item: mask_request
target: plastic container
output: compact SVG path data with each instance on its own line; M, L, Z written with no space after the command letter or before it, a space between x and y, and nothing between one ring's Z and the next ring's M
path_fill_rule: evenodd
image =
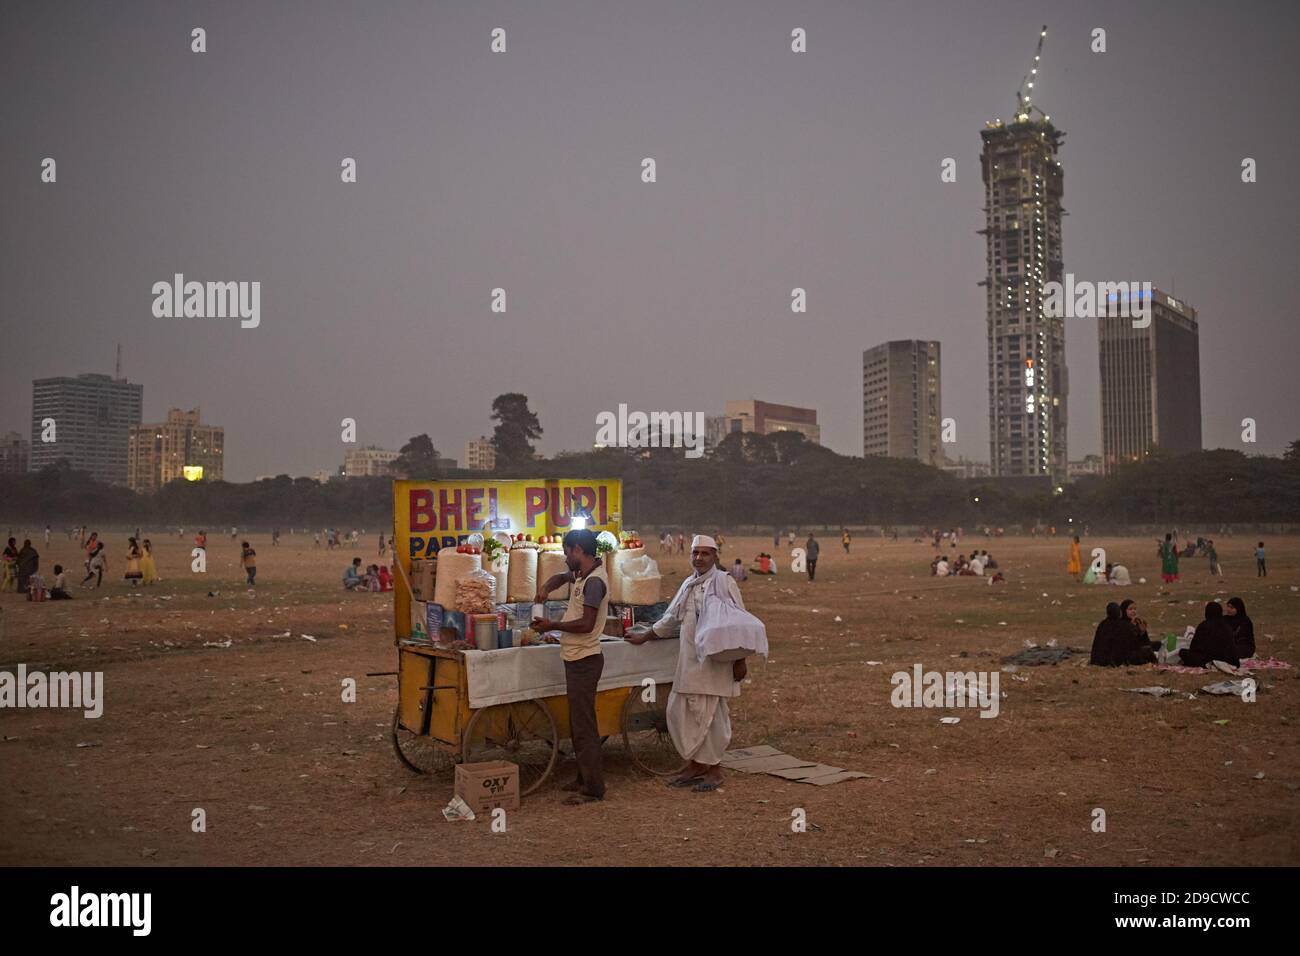
M495 613L491 614L478 614L470 615L474 646L480 650L491 650L497 648L497 619Z

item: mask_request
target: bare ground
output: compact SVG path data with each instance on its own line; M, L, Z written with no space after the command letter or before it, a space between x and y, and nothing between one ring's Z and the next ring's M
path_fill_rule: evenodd
M344 594L336 583L353 553L375 561L373 531L354 549L315 552L301 534L272 549L267 536L256 536L260 584L250 597L237 570L237 544L212 534L207 576L190 574L187 541L153 532L163 582L135 593L121 580L125 536L114 535L110 578L99 592L77 591L75 601L35 604L0 594L6 626L0 668L105 671L106 711L98 721L60 710L0 710L0 864L130 865L311 864L1115 865L1294 864L1300 861L1300 756L1295 731L1300 670L1264 672L1258 702L1188 695L1214 678L1133 668L1103 670L1070 663L1001 674L1001 714L980 720L975 710L896 709L890 704L890 675L897 670L994 670L1027 640L1087 647L1106 600L1133 597L1160 634L1200 620L1202 601L1240 594L1254 617L1261 653L1299 664L1300 540L1270 539L1270 578L1255 578L1251 538L1219 539L1226 578L1211 582L1204 559L1187 560L1180 584L1160 587L1153 540L1090 539L1149 583L1126 589L1081 586L1065 576L1066 540L966 538L962 548L988 547L1011 580L993 588L979 578L930 579L930 545L859 538L846 557L837 540L824 540L816 583L789 572L744 584L745 600L767 622L772 649L733 708L735 746L763 744L875 776L822 788L729 771L724 789L711 795L672 791L633 768L613 738L606 745L609 794L605 803L573 808L559 805L567 764L508 818L507 833L493 833L484 822L448 824L438 812L452 794L449 778L416 777L398 764L388 742L396 678L363 675L395 669L389 596ZM81 568L73 543L56 537L41 560ZM727 539L726 558L772 549L770 539ZM1182 692L1163 701L1119 691L1154 683ZM667 596L688 569L684 556L665 560ZM341 680L357 679L357 703L341 702ZM809 831L791 832L793 809L806 810ZM193 809L206 811L207 832L191 832ZM1106 831L1090 827L1097 807L1106 810Z

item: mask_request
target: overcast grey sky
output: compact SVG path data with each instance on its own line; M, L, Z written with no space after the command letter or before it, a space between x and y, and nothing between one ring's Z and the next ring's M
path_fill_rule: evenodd
M31 378L111 369L121 341L127 378L143 384L146 421L195 404L226 431L227 479L336 467L342 459L339 419L356 418L359 442L393 448L426 430L443 453L461 459L464 440L490 432L490 401L507 389L527 393L544 426L543 452L590 446L599 409L721 411L725 399L751 397L817 408L825 445L861 455L861 351L890 338L936 338L943 344L943 413L958 420L958 453L987 460L987 398L979 132L985 120L1008 115L1042 23L1049 27L1036 100L1064 131L1064 268L1081 280L1150 280L1200 311L1204 443L1274 454L1300 435L1295 274L1300 260L1295 38L1300 21L1294 2L768 2L764 0L472 2L10 3L0 8L0 430L30 431ZM179 271L189 279L261 281L261 327L243 330L236 319L155 319L151 286ZM1067 318L1071 459L1100 450L1096 325ZM1242 446L1240 420L1258 419L1259 445ZM808 314L790 314L790 289L808 289ZM342 158L357 158L358 183L340 183ZM1240 182L1241 158L1257 159L1259 182ZM508 313L489 312L492 288L507 289ZM191 53L190 29L206 28L208 53ZM658 183L640 182L641 158L656 158ZM1092 28L1107 29L1107 53L1089 52ZM39 182L44 157L57 159L57 184ZM807 30L808 53L789 52L793 28ZM944 157L957 159L957 183L939 182ZM508 31L505 55L488 49L494 27Z

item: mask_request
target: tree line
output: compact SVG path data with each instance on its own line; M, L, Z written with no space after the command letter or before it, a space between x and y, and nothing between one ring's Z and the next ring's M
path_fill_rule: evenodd
M1056 488L1017 488L989 479L964 480L919 462L900 459L844 456L789 431L772 435L732 434L698 460L685 458L681 448L599 449L534 460L531 443L541 430L513 424L494 473L455 471L440 476L433 468L437 453L427 436L417 436L403 448L403 473L416 478L622 478L624 485L624 524L629 527L698 529L881 526L909 530L916 527L1090 527L1094 532L1139 526L1213 529L1226 524L1300 524L1300 442L1294 442L1282 457L1252 456L1223 448L1174 457L1157 452L1106 477L1090 477ZM144 526L341 527L389 528L393 519L390 478L341 478L324 483L285 475L250 483L175 481L148 495L101 483L61 462L40 472L0 477L0 522L64 528L90 521Z

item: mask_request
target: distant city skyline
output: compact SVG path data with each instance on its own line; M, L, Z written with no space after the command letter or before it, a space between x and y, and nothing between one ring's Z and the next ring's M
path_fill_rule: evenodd
M1061 242L1069 272L1092 281L1146 281L1195 304L1199 316L1204 446L1278 455L1300 434L1299 326L1291 276L1300 257L1300 185L1287 170L1300 145L1292 98L1298 10L1294 4L941 2L874 6L556 0L534 7L400 3L331 10L237 1L196 10L156 1L113 7L14 0L0 42L6 144L0 155L5 214L0 220L0 430L30 434L32 380L111 371L121 341L125 377L145 384L143 420L161 421L170 407L196 407L226 427L227 481L338 468L342 419L357 420L357 444L392 449L425 432L445 456L491 430L491 400L503 392L524 392L542 424L541 453L591 448L597 411L611 407L717 410L727 395L759 395L817 411L821 443L843 454L862 455L862 352L883 340L940 341L944 414L957 422L949 458L987 459L990 446L985 240L979 133L987 119L1009 119L1042 23L1049 27L1035 99L1068 134L1060 154L1068 176ZM1065 318L1070 461L1102 452L1097 320ZM258 325L244 329L238 317L157 318L153 287L178 275L203 284L259 283ZM507 53L489 51L494 27L508 31ZM193 27L207 30L207 53L190 52ZM807 30L807 53L790 51L792 29ZM1245 417L1257 421L1258 443L1240 441ZM791 313L794 288L806 290L807 313ZM644 158L656 160L656 182L641 182ZM1241 181L1246 158L1258 164L1258 182ZM1106 29L1107 52L1092 52L1095 29ZM491 311L496 288L508 294L507 312ZM56 181L42 182L44 159L57 160ZM345 159L356 159L356 183L339 175Z

